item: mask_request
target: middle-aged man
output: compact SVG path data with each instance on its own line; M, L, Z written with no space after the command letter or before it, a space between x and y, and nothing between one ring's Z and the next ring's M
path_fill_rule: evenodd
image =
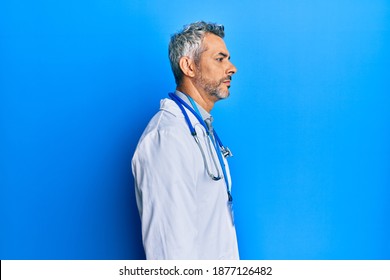
M232 153L223 146L212 126L212 118L210 112L217 101L228 98L232 75L238 71L230 61L230 55L224 42L224 26L203 22L195 22L184 27L184 29L172 36L169 45L169 58L177 86L175 93L170 94L170 99L162 99L160 110L149 123L140 139L132 161L132 167L135 183L137 203L141 218L143 243L147 259L238 259L239 257L232 204L230 173L226 159Z

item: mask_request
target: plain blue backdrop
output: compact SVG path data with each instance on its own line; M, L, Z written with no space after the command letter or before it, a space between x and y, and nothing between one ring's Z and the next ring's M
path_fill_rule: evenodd
M149 119L158 109L160 100L176 87L167 56L167 46L170 35L189 23L200 19L225 24L227 46L238 71L233 80L230 98L216 104L213 114L220 136L234 153L231 164L239 245L242 259L390 259L390 2L385 0L195 1L88 0L38 1L13 0L0 3L0 259L144 259L130 161L138 140Z

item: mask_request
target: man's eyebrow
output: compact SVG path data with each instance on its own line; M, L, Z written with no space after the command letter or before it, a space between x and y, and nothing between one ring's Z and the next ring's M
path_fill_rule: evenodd
M220 55L224 57L224 58L228 57L226 58L230 59L230 56L227 54L228 53L220 52L217 54Z

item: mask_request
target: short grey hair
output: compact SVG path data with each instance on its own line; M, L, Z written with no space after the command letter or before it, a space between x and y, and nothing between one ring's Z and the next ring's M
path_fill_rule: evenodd
M220 37L224 39L224 26L220 24L212 23L207 23L203 21L199 21L184 26L183 30L180 31L172 35L169 44L169 57L170 63L175 79L177 85L180 85L183 75L183 73L180 67L179 62L181 57L187 56L195 60L195 64L199 61L201 53L203 52L202 45L203 39L207 33L211 33Z

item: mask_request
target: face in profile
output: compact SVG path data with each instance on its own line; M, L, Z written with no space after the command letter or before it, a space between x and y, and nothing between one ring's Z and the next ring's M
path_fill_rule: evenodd
M198 89L203 92L215 101L226 98L230 95L229 90L231 83L231 77L237 70L235 66L230 61L230 55L222 38L213 34L207 34L204 38L202 43L203 51L200 56L199 60L196 64L196 74L194 78L194 82Z

